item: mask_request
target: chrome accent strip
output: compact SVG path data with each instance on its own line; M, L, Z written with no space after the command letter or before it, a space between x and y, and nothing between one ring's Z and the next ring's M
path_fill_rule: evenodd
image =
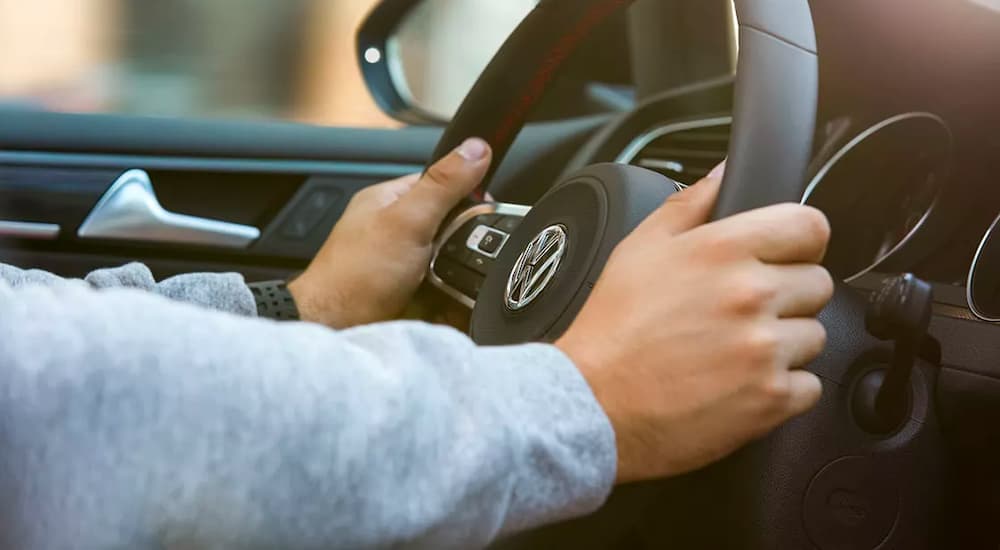
M618 155L614 162L621 164L631 164L643 149L659 138L676 133L693 130L731 125L734 117L726 116L684 122L670 123L655 127L639 135Z
M984 321L995 323L1000 323L1000 317L993 318L983 313L976 307L973 296L973 284L978 265L984 250L989 242L994 236L994 232L1000 228L1000 216L998 216L986 233L979 245L970 268L967 280L966 297L969 308L975 316Z
M727 28L729 36L729 52L731 67L731 74L736 74L738 65L740 45L740 32L738 16L736 8L735 1L732 1L730 14L727 20Z
M0 237L39 240L52 240L57 239L62 229L58 224L15 221L0 220Z
M129 170L120 176L110 187L80 227L76 235L81 238L105 239L199 245L232 248L245 248L261 237L261 231L255 227L168 212L159 203L147 172L141 170Z
M800 201L801 205L806 205L814 192L837 163L862 143L884 129L897 123L914 118L928 118L939 123L950 133L947 123L939 116L926 112L910 112L888 118L870 127L859 134L849 142L824 164L807 186ZM939 204L940 192L918 222L905 237L890 250L864 269L846 278L843 282L850 283L862 276L877 269L886 259L891 257L908 244L920 230Z
M525 217L532 208L528 206L503 203L484 203L472 207L459 214L442 232L434 246L433 255L429 269L428 280L447 295L470 309L474 308L475 304L474 300L446 283L438 277L434 270L440 251L450 238L468 222L481 215L496 214L510 216Z

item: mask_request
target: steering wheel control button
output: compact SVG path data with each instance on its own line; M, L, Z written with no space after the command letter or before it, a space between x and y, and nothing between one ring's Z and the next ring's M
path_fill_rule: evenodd
M448 285L469 297L475 299L480 291L484 278L483 276L465 267L454 261L447 258L441 257L436 262L434 268L434 272Z
M872 458L856 456L842 458L829 464L814 477L807 491L804 504L804 523L808 534L813 543L822 550L868 550L879 547L889 535L896 522L899 511L899 492L893 481L895 476Z
M486 275L493 261L485 256L472 251L467 251L467 253L462 260L463 265L482 275Z
M487 225L478 225L472 232L468 238L466 244L469 249L482 254L491 259L496 258L509 237L508 234L497 230Z
M454 240L450 240L441 248L441 254L453 259L459 259L465 250L463 244Z
M482 253L493 255L497 254L507 236L497 231L489 231L482 239L479 243L478 248Z

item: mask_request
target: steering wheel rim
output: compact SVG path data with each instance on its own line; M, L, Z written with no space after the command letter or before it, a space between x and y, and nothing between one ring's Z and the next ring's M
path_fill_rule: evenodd
M818 102L819 56L809 0L787 0L780 2L736 0L740 31L740 58L737 76L734 118L727 172L714 217L718 219L743 211L782 202L799 201L812 152ZM471 90L443 134L433 154L432 162L440 160L469 136L485 137L494 150L494 162L482 186L470 197L471 204L483 201L489 180L503 161L532 108L539 102L566 61L601 23L619 10L628 7L635 0L542 0L506 41Z
M712 547L789 548L873 548L891 540L890 547L928 548L927 526L933 524L929 497L935 496L935 489L913 488L939 473L939 457L930 451L941 442L931 401L934 376L927 364L919 364L912 381L913 412L897 433L877 439L861 431L844 404L849 402L858 377L887 354L887 347L864 332L865 301L842 284L821 317L830 335L826 351L809 369L823 381L824 395L820 406L717 465L695 475L696 483L714 483L717 490L696 503L687 498L672 511L689 513L687 521L676 522L677 529L693 529L691 543ZM728 167L713 219L782 202L799 202L813 150L819 90L819 53L809 0L736 0L741 45ZM481 76L444 133L432 159L436 162L469 136L485 137L494 149L494 163L487 180L503 160L532 107L539 101L564 62L600 23L633 0L543 0L511 36ZM524 208L483 203L485 185L457 210L458 219L446 234L471 213ZM573 177L621 184L640 178L598 165ZM727 518L725 530L705 517ZM880 512L858 516L855 511L868 509Z

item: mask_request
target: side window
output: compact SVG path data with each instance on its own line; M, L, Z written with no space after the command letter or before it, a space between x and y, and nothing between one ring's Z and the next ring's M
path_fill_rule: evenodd
M0 1L0 107L75 112L104 112L164 116L243 118L277 118L325 125L383 127L399 125L377 109L361 79L354 52L355 29L378 0L73 0L32 0L28 1Z
M424 0L400 25L396 32L394 44L396 52L389 52L390 59L395 55L399 70L396 85L405 87L413 104L445 120L450 119L483 70L510 34L537 3L537 0L460 0Z

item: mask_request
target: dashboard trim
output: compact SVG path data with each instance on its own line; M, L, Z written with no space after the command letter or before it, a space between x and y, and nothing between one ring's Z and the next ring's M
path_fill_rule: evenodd
M1000 317L992 317L977 309L973 295L973 285L978 265L986 246L994 236L994 232L1000 228L1000 216L998 216L986 232L978 247L975 255L969 270L966 287L966 297L969 309L977 318L990 323L1000 323Z
M733 116L723 116L682 122L676 122L657 125L640 134L629 143L616 158L614 162L620 164L631 164L638 157L639 153L657 139L676 133L693 130L731 125L733 121Z
M920 118L930 119L940 124L951 135L948 125L941 117L929 112L908 112L884 119L861 132L842 147L820 168L805 189L800 203L806 205L816 190L833 168L858 146L883 130L900 122ZM844 279L844 283L851 283L863 276L878 269L887 259L891 258L906 247L921 230L938 207L942 194L939 190L934 200L921 217L915 226L895 245L887 252L863 269Z

